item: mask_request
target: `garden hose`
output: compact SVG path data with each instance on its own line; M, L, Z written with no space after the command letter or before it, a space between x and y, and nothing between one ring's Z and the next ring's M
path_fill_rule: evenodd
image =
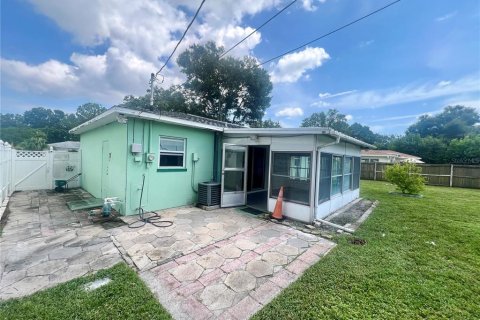
M173 225L173 221L161 220L162 219L161 215L155 212L146 212L142 207L142 202L144 186L145 178L145 174L143 174L142 184L139 205L138 209L139 213L139 220L132 223L127 226L130 228L139 228L144 226L148 223L156 227L168 227ZM148 217L145 217L145 214L154 214Z

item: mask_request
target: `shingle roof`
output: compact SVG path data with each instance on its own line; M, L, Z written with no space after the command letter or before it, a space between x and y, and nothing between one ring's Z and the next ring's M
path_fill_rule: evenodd
M136 110L170 117L189 121L199 123L215 126L223 128L244 128L243 126L216 120L200 116L185 113L168 111L152 110L145 108L141 109L130 109L132 110Z
M47 145L51 146L55 148L68 149L79 149L80 147L80 142L78 141L62 141L64 142L51 143Z
M395 156L399 157L412 158L421 159L420 157L403 153L391 150L362 150L362 155L365 156L381 155L388 156Z

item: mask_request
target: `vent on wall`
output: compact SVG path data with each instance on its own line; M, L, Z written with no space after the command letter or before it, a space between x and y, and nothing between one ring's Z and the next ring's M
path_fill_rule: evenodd
M198 204L205 206L213 206L220 205L220 183L216 182L203 182L198 184Z

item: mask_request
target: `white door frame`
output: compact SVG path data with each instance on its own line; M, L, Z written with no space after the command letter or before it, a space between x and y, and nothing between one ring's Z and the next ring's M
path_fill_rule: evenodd
M222 152L222 166L221 189L221 207L226 207L241 206L246 204L246 199L247 191L246 193L247 181L247 175L248 153L248 146L228 143L223 143ZM243 149L245 154L244 159L243 169L235 168L225 168L225 150L230 146L237 147ZM225 192L224 189L225 171L235 172L233 171L242 172L243 170L243 191Z

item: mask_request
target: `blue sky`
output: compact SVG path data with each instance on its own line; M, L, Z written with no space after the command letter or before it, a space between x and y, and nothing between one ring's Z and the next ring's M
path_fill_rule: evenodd
M427 1L402 0L398 4L298 51L266 65L274 83L272 103L265 117L280 121L284 127L297 127L302 119L314 112L335 108L348 115L350 121L368 125L376 132L399 135L421 114L438 112L448 104L462 104L480 109L480 2L476 0L454 1L447 0ZM160 67L186 26L200 1L99 0L75 1L8 0L1 2L1 112L22 112L32 107L41 106L72 111L79 105L89 101L101 103L107 107L121 102L126 94L140 95L145 92L150 73ZM231 53L237 56L250 54L263 61L299 45L385 5L391 1L369 0L300 0ZM207 0L198 19L190 30L179 52L190 44L212 40L228 48L290 1L270 0L226 1ZM182 76L174 62L166 69L164 86L182 82Z

